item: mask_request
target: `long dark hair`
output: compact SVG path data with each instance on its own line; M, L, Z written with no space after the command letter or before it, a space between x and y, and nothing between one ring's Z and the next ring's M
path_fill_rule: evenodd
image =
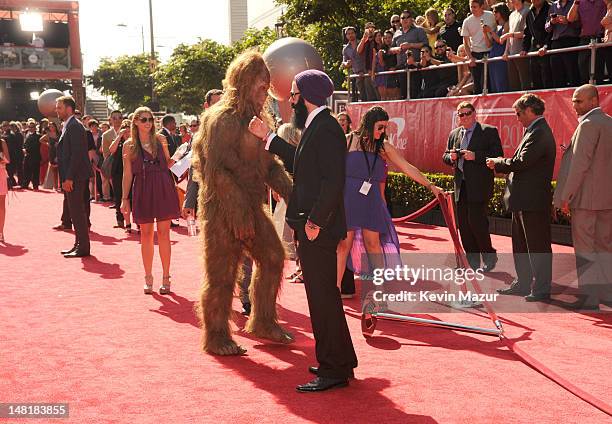
M377 154L384 150L383 145L386 136L386 132L380 140L374 140L374 123L381 121L389 121L389 114L380 106L373 106L362 117L359 128L354 133L358 138L359 143L362 150L376 153Z

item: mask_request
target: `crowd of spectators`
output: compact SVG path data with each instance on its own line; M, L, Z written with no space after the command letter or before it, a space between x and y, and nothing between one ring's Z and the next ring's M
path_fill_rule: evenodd
M559 49L612 41L612 0L555 0L552 4L545 0L509 0L497 3L487 0L470 0L470 14L462 21L458 21L456 12L450 7L444 10L442 20L438 10L430 7L423 16L417 16L409 9L389 18L390 29L377 29L375 23L367 22L360 38L356 27L348 26L343 29L345 44L342 53L342 67L355 77L351 78L351 101L372 101L411 98L429 98L482 93L486 86L488 93L571 87L587 83L592 79L598 84L612 83L612 45L596 48L594 72L591 76L591 50L553 52ZM479 60L501 58L487 63L486 82L485 77L485 64ZM457 65L433 69L449 62ZM404 70L412 70L409 83ZM381 71L400 71L393 74L380 74Z
M7 144L10 162L6 164L7 180L9 189L28 189L37 190L41 187L61 192L56 147L62 133L62 123L54 119L45 118L38 120L31 118L25 121L3 121L1 125L1 137ZM74 115L86 129L88 152L93 174L85 193L86 209L91 201L109 204L109 208L115 209L116 221L115 228L125 229L128 233L132 231L130 217L122 214L119 207L122 199L121 181L123 176L122 157L122 145L130 136L131 115L126 115L118 110L112 111L107 120L99 121L76 110ZM177 127L174 116L168 115L156 123L157 128L167 139L169 148L173 154L181 144L190 143L193 135L199 128L199 122L196 118L188 123L182 123ZM53 227L58 230L72 230L72 222L64 207L59 226ZM108 167L102 166L106 160Z

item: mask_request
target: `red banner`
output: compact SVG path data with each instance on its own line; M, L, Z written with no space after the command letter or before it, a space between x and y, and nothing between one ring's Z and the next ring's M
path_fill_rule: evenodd
M459 103L466 100L474 104L479 122L498 127L505 157L511 157L520 142L524 129L517 119L512 105L523 93L507 93L483 96L461 97L385 102L378 103L388 112L390 119L388 134L389 139L403 154L408 161L423 171L434 172L451 173L451 168L442 162L442 155L446 148L449 132L457 126L456 108ZM561 89L536 92L546 103L545 117L553 131L557 145L568 144L577 125L577 120L571 101L573 89ZM352 103L346 106L353 123L353 128L358 128L361 116L376 103ZM612 115L612 86L599 86L600 105L605 112ZM563 154L558 146L555 178Z

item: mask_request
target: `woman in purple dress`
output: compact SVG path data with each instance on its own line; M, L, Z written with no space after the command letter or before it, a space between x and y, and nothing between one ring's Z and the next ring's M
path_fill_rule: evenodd
M121 211L128 217L131 209L134 222L140 225L142 259L145 271L144 294L151 294L153 290L152 266L154 250L154 226L157 221L157 234L163 273L162 284L159 290L160 295L170 293L170 277L169 273L171 253L171 246L169 237L171 220L180 217L178 198L174 182L169 172L171 161L165 137L155 133L154 116L148 107L139 107L134 113L131 125L131 138L125 143L123 151L123 174L122 187L124 195L121 204ZM132 189L132 208L128 195Z
M384 200L384 188L387 172L387 162L417 182L429 188L436 197L442 190L432 184L419 170L405 160L390 142L386 141L386 131L389 119L387 112L382 107L374 106L365 113L357 130L347 136L348 150L346 162L346 178L344 192L344 198L347 228L347 238L340 241L337 252L338 264L337 282L339 287L348 260L348 266L357 274L369 273L375 268L392 267L399 263L399 240ZM361 262L367 253L368 264Z

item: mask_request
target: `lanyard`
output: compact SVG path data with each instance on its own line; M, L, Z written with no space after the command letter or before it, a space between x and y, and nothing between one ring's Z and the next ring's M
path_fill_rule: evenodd
M370 168L370 165L369 160L367 154L364 150L362 150L364 157L365 158L368 170L368 180L366 181L370 182L373 173L375 168L376 162L378 158L378 155L375 151L375 158L373 162L372 168Z

